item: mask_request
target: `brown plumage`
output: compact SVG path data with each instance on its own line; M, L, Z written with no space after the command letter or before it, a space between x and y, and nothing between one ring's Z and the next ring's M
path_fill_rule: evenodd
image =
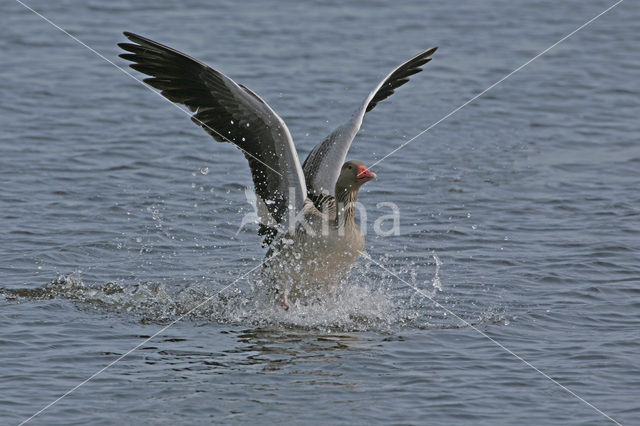
M294 233L288 237L280 238L267 253L263 275L268 282L275 283L284 306L288 308L287 301L305 300L314 295L334 292L341 280L364 249L365 238L355 220L358 191L364 183L376 178L375 173L369 171L361 161L348 161L342 166L335 188L335 197L328 196L315 205L309 198L305 206L303 217Z

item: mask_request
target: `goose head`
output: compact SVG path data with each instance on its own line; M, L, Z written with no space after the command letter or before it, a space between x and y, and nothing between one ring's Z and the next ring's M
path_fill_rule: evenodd
M358 191L363 184L371 180L376 178L376 174L368 170L363 162L354 160L344 163L343 165L336 183L335 192L337 196L347 192Z

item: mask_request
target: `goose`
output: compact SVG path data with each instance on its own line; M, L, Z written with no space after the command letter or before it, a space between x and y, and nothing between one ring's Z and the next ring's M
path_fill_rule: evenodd
M172 102L185 105L192 112L191 119L219 142L229 142L241 150L248 162L253 181L259 220L259 234L268 250L263 265L263 278L272 286L285 309L289 309L289 303L308 298L309 294L318 290L334 292L341 280L364 250L365 238L355 221L357 194L362 185L377 177L362 161L345 161L350 146L361 126L364 116L403 85L430 60L437 47L429 48L396 67L368 95L352 115L312 150L301 165L290 133L284 121L262 98L248 88L196 59L172 48L131 32L123 32L129 42L117 44L126 52L118 56L130 62L130 67L148 76L143 81Z

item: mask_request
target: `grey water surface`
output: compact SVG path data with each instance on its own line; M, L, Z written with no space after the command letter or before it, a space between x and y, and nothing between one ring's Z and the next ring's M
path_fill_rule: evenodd
M251 209L244 192L252 186L246 160L232 145L216 143L182 112L14 0L0 3L0 425L22 422L166 326L172 325L29 421L38 425L266 423L325 424L608 424L607 415L623 424L640 424L640 8L627 0L374 167L379 179L364 186L359 199L367 209L367 253L396 276L361 258L333 300L283 311L260 298L257 267L265 254L253 223L237 229ZM316 1L64 1L24 0L30 6L117 65L126 67L116 43L125 41L121 31L133 31L189 53L256 91L286 120L303 160L312 147L350 114L389 70L429 46L441 47L424 71L369 113L348 157L370 165L613 4L609 1ZM400 235L375 235L373 221L390 211L381 202L394 202L400 210Z

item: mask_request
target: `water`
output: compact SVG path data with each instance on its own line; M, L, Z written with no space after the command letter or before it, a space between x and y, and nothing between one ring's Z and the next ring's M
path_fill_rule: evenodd
M0 298L0 423L18 424L166 326L176 323L33 419L30 424L378 423L485 424L543 423L602 424L606 418L486 338L482 331L621 423L637 424L640 417L640 263L639 33L640 10L631 1L623 3L375 167L380 179L365 186L359 200L368 207L369 223L389 210L375 204L391 200L401 208L401 235L384 237L369 233L366 248L371 257L429 297L420 294L370 261L361 260L341 288L336 302L282 311L264 304L256 288L256 273L233 282L260 262L264 254L252 224L237 232L242 216L252 211L243 191L251 182L244 158L231 145L215 143L179 111L17 3L8 0L1 5L0 52L0 151L0 267L2 271ZM614 3L610 2L407 2L393 6L381 3L216 2L92 2L31 2L27 3L117 64L122 30L134 31L192 54L255 90L286 120L302 157L354 109L379 79L399 62L432 45L441 46L426 70L369 114L348 158L372 163Z

